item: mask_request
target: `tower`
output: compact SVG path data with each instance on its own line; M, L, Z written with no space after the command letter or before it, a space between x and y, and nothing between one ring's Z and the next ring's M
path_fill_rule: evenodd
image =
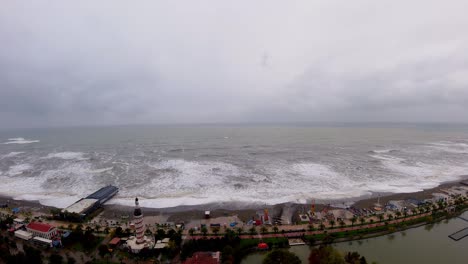
M134 220L134 221L136 233L136 238L137 238L136 242L137 244L141 244L145 242L144 235L143 216L141 209L139 205L138 198L135 198Z

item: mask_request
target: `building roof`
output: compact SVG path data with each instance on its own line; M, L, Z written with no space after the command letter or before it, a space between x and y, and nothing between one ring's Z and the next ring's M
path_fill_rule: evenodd
M76 202L63 210L63 211L67 211L70 213L75 213L80 214L84 212L95 204L95 203L99 201L96 199L89 199L85 198L87 199L82 199Z
M56 227L53 226L48 224L37 222L32 222L27 225L28 230L29 229L30 229L41 232L48 232Z
M113 195L118 191L118 188L114 186L111 185L104 187L95 192L85 198L94 199L102 200L108 198Z
M118 237L115 237L108 243L111 245L116 245L122 240Z

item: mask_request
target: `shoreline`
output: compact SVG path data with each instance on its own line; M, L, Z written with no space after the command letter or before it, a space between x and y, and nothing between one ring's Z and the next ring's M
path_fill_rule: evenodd
M260 210L269 209L270 215L275 216L285 208L289 208L293 212L310 207L311 203L304 204L291 202L272 205L264 205L257 203L229 202L223 202L221 203L215 203L196 205L187 205L165 208L156 208L142 207L145 216L151 217L160 216L168 222L187 222L204 219L204 211L211 211L211 218L236 215L240 220L247 221ZM444 190L455 186L462 186L461 182L468 179L468 175L462 175L456 180L443 183L436 187L416 192L408 193L385 193L373 192L369 195L347 199L343 199L329 200L329 204L321 202L316 204L316 211L320 210L328 204L332 208L339 208L352 206L359 208L369 208L374 206L379 198L382 205L391 200L403 200L412 198L422 200L431 198L433 193L443 193ZM32 201L26 200L16 200L11 196L0 194L0 204L7 203L10 208L18 207L25 211L34 214L49 213L51 209L56 209L56 207L43 205L37 200ZM132 214L134 207L132 206L113 204L104 204L104 210L99 214L101 218L113 219Z

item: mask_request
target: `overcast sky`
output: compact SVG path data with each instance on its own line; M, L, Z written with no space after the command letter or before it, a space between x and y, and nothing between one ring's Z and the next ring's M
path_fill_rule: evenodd
M3 1L0 10L0 127L23 127L147 123L275 122L314 121L468 122L468 0L429 1L376 0L270 1L113 1Z

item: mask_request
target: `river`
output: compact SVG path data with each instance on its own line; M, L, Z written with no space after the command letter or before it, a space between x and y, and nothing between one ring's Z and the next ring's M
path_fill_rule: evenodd
M458 218L449 219L435 224L423 226L379 237L347 242L337 243L333 245L337 249L342 252L356 251L365 256L369 263L375 261L380 264L401 263L421 263L430 264L451 263L455 264L468 263L468 237L457 241L452 240L447 236L468 226L468 222ZM295 246L289 250L300 257L303 263L308 263L308 258L310 251L309 246ZM250 255L241 264L248 264L261 263L264 255L259 253ZM468 211L461 216L468 219Z

